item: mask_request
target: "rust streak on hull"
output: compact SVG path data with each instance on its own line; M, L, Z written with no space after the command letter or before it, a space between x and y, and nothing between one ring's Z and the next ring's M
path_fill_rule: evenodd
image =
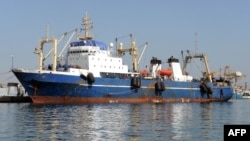
M32 100L33 103L36 104L92 104L111 103L129 103L133 104L140 103L164 103L183 102L224 102L230 100L228 99L216 99L210 98L212 99L200 98L195 99L185 98L172 98L152 97L148 97L144 96L137 98L116 98L112 97L96 98L89 98L69 97L52 97L46 96L31 96Z

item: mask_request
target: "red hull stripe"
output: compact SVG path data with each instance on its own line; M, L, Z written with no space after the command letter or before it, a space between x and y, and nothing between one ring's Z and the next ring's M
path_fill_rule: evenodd
M40 96L31 96L32 100L33 103L38 104L79 104L102 103L162 103L181 102L218 102L227 101L230 99L216 99L210 98L212 99L202 98L193 99L187 98L171 98L153 97L149 97L131 98L113 98L109 97L101 98L89 98L71 97L58 97Z

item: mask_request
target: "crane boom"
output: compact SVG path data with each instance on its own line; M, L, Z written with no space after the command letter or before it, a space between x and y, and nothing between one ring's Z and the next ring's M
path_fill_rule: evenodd
M65 48L66 48L73 37L76 32L77 32L77 29L75 29L74 32L73 32L68 40L59 54L58 57L61 57L63 52L64 52Z
M144 53L147 47L148 43L146 42L143 49L141 54L140 55L138 60L138 64L139 64Z
M59 44L62 39L67 35L67 32L66 32L59 38L61 39L59 39L57 44ZM47 54L43 59L44 60L48 57L50 57L48 56L52 53L53 49L54 48L50 49L50 50Z

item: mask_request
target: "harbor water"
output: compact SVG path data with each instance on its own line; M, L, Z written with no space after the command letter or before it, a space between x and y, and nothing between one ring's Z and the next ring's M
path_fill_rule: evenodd
M227 102L203 103L176 103L154 104L103 104L81 105L35 105L31 103L0 103L0 141L13 141L17 140L32 141L56 141L60 140L81 141L152 141L164 141L168 140L175 141L223 141L223 128L225 124L250 124L250 109L249 111L250 100L246 99L233 99Z

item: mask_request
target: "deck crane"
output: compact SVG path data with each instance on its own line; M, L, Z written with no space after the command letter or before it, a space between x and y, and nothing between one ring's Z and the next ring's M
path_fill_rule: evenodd
M52 52L53 50L53 48L52 48L43 59L43 61L47 59ZM67 35L67 32L65 32L60 38L58 41L58 45L60 43L63 38Z
M73 32L66 43L61 51L58 56L59 57L61 57L63 52L64 52L65 48L66 48L73 37L77 31L77 29L74 29ZM62 39L66 38L65 37L68 33L69 32L65 32L60 38L58 41L58 45L62 40ZM43 59L43 61L47 59L52 52L53 50L53 48L52 48Z
M132 60L133 64L132 63L133 72L137 72L139 71L138 68L139 64L146 49L148 45L148 42L147 42L143 44L144 46L142 51L139 57L139 59L137 59L138 55L137 53L138 49L135 42L134 38L132 34L128 34L130 35L126 35L115 39L116 45L116 56L121 57L127 52L132 56ZM119 43L119 48L118 45L118 39L124 38L126 37L129 36L131 41L131 43L130 47L124 48L122 43Z
M232 70L230 66L225 66L224 69L224 76L225 78L230 80L234 80L234 83L237 83L239 79L247 77L245 76L247 75L240 73L242 72L236 71L237 72L232 71Z
M138 67L137 54L137 50L138 50L136 46L136 44L133 37L132 38L132 34L130 34L131 43L130 47L124 48L123 49L123 44L121 43L119 44L119 48L117 50L117 55L118 57L122 57L125 53L125 52L129 52L131 54L132 58L133 66L132 64L133 68L133 72L138 72Z
M235 72L233 71L232 70L230 66L225 66L224 68L224 72L223 76L225 79L229 79L231 81L234 88L234 91L237 93L241 93L247 90L247 83L245 83L245 86L240 85L238 84L238 80L242 79L240 78L245 78L246 76L247 75L240 73L242 72L236 71Z

